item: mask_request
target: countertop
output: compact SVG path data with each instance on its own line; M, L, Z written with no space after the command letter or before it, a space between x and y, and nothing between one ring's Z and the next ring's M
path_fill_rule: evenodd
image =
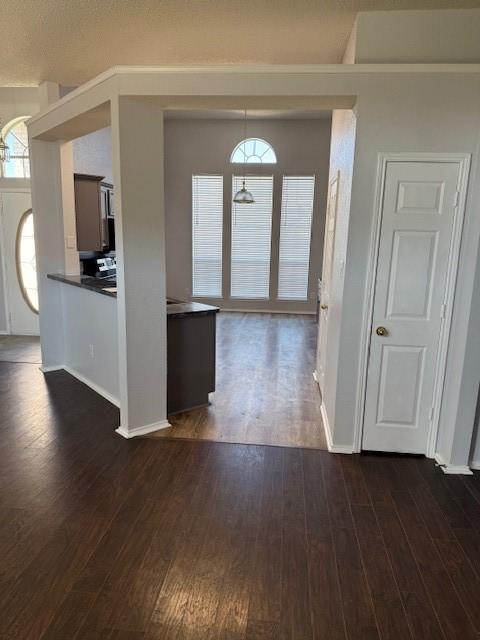
M85 289L104 295L115 298L117 297L115 279L99 279L94 277L83 275L47 274L49 279ZM167 316L176 317L197 314L205 315L219 312L218 307L195 302L185 302L171 299L167 299Z

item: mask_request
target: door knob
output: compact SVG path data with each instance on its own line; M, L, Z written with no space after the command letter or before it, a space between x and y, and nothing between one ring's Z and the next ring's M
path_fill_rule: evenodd
M381 326L378 326L376 330L376 334L379 336L388 336L388 331L385 327Z
M323 311L324 310L328 309L328 305L324 304L321 304L320 307Z

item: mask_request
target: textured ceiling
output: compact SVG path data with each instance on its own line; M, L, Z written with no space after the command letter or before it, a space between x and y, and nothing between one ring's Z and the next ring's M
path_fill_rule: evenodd
M356 13L361 10L479 7L480 0L23 0L0 0L2 35L0 43L0 86L36 85L46 79L69 85L78 85L114 65L257 63L340 63Z

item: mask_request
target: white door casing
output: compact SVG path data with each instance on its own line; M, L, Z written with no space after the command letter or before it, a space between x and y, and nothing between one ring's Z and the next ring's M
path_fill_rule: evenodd
M373 292L369 355L366 385L362 449L428 454L433 428L438 417L443 381L448 320L451 304L453 284L458 260L459 232L463 210L459 211L461 185L464 180L465 167L461 160L446 157L439 159L389 159L384 164L380 210L378 248Z
M29 190L20 189L0 190L0 206L2 233L3 263L5 276L5 292L7 313L9 320L9 333L17 335L39 335L38 315L31 310L24 298L18 279L16 253L16 243L19 224L23 214L31 208L31 194Z
M317 379L322 395L324 392L324 388L326 372L326 354L328 335L328 326L332 273L334 252L337 206L338 193L339 171L330 181L328 191L324 243L322 274L320 293L320 304L317 349Z

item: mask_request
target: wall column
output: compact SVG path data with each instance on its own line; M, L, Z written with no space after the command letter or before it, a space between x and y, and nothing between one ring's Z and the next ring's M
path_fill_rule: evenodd
M114 98L111 107L113 173L115 189L115 219L116 233L119 378L121 421L117 432L127 438L147 433L170 426L166 418L166 302L165 265L164 186L164 158L163 113L154 100L137 97L122 96Z

